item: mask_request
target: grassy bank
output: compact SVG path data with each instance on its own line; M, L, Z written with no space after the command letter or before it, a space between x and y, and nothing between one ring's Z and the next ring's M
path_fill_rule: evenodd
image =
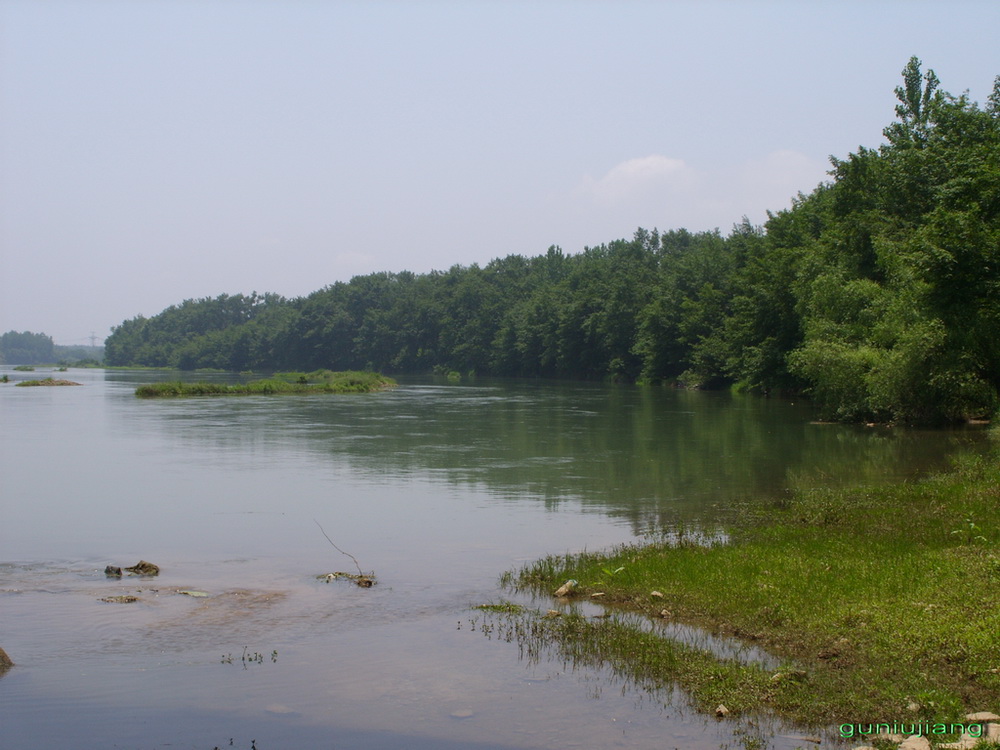
M928 720L958 721L967 711L1000 710L1000 554L997 511L1000 506L1000 459L967 459L951 473L916 482L876 488L803 492L769 508L748 507L739 526L729 529L726 543L675 542L620 548L611 553L547 558L506 576L508 585L551 593L570 578L578 582L570 595L580 599L593 597L650 615L654 627L637 626L626 618L593 619L575 615L529 618L507 625L525 648L550 648L573 660L610 665L621 674L644 685L677 683L686 689L701 709L712 711L720 702L734 713L768 709L807 725ZM705 649L663 638L654 623L689 623L760 647L781 660L782 668L722 658Z
M395 381L378 373L349 371L345 372L324 371L309 373L280 373L271 378L255 380L242 384L229 384L202 382L190 383L178 381L157 383L140 386L135 392L136 396L146 398L240 395L304 394L327 393L366 393L384 389L395 385Z

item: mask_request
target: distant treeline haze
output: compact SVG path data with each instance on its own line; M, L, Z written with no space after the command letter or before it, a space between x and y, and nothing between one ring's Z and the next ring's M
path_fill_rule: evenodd
M808 391L833 419L945 422L993 414L1000 385L1000 75L985 107L941 91L936 76L913 57L904 70L894 123L885 129L886 144L832 160L831 180L770 217L762 228L744 221L729 233L638 230L631 240L620 240L569 255L554 247L534 258L517 255L429 274L377 273L334 284L301 299L252 294L186 301L151 318L137 317L116 327L106 343L107 364L250 370L370 369L400 373L442 369L504 376L602 378L703 387L732 385L759 391Z

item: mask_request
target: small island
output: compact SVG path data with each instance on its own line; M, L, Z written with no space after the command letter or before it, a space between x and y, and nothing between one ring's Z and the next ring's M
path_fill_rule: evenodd
M319 370L309 373L277 373L271 377L240 384L231 384L200 382L188 383L177 381L164 382L145 385L136 389L135 395L142 398L185 397L201 396L294 394L367 393L382 390L397 385L393 379L377 373L355 371L335 372L328 370Z
M76 382L63 379L54 379L51 377L39 380L28 380L16 383L16 386L20 387L25 386L78 386L82 384Z

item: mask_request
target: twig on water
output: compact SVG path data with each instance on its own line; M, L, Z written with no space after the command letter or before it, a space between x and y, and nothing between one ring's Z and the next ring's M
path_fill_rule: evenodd
M339 548L326 533L323 528L315 518L314 523L319 527L322 534L327 540L337 551L346 556L351 558L354 562L358 570L359 577L364 578L364 574L357 559L352 555Z

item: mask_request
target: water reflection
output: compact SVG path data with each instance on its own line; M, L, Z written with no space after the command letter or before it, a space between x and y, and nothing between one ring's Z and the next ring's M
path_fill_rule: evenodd
M244 399L149 404L146 408L167 433L198 447L207 455L237 447L254 450L258 456L305 457L382 482L418 477L485 492L500 499L539 502L551 510L568 501L579 502L584 510L628 521L636 533L681 521L715 522L723 518L734 501L778 496L788 489L906 479L943 466L951 452L986 448L983 429L927 431L819 424L807 405L730 394L584 384L489 382L461 387L412 383L375 397Z

